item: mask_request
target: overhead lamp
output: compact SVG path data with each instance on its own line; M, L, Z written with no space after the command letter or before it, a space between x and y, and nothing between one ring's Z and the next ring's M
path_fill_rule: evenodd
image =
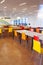
M0 2L1 4L5 2L5 0L3 0Z
M28 10L26 9L28 8L25 8L21 10L25 11Z
M17 19L20 19L22 17L17 17Z
M37 5L36 5L32 5L34 6L29 6L33 8L37 7Z
M24 8L24 10L23 8L21 12L25 13L24 12L28 9L26 8Z
M7 6L3 7L6 8L7 8Z
M24 3L19 4L19 6L23 6L27 4L27 3L24 2Z

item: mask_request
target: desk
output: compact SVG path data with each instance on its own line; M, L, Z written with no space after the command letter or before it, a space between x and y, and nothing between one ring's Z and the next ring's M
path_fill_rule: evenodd
M27 35L31 37L34 37L34 35L39 37L40 40L43 40L43 34L35 32L24 30L17 30L17 32L22 33L23 32Z

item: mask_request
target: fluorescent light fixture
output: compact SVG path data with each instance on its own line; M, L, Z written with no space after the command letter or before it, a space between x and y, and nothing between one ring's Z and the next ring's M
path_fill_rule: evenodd
M27 9L28 8L24 8L24 10L23 8L21 12L25 12Z
M37 7L37 5L31 5L33 6L29 6L33 8Z
M26 9L28 8L25 8L21 10L25 11L28 10Z
M6 8L7 8L7 6L3 7Z
M19 4L19 6L23 6L27 4L27 3L24 2L24 3Z
M0 2L1 4L5 2L5 0L3 0Z
M22 17L17 17L17 19L20 19Z

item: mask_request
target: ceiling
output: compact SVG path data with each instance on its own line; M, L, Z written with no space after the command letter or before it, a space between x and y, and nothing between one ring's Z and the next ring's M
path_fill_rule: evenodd
M40 3L41 4L43 4L43 0L0 0L0 16L7 16L14 17L21 16L19 17L25 16L36 15L38 12Z

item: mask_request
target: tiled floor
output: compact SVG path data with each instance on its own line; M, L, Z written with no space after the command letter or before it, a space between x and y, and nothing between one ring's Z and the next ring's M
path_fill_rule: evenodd
M0 65L34 65L34 62L32 60L32 55L30 51L25 48L24 48L14 40L11 38L7 38L9 39L6 38L4 39L0 39Z

